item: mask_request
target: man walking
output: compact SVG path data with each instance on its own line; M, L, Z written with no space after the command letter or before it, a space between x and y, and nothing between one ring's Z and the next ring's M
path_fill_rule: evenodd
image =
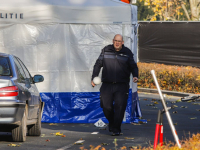
M133 54L130 49L124 46L124 43L122 35L118 34L114 36L113 43L112 45L109 45L103 48L101 53L94 66L93 71L91 84L94 88L95 85L93 81L94 77L98 76L100 71L101 67L103 67L102 74L102 85L100 89L100 103L103 110L105 116L109 122L109 130L111 133L112 131L114 136L120 135L121 129L121 124L123 120L124 115L127 104L127 102L129 91L130 74L132 73L133 77L133 82L137 82L138 80L138 68L133 58Z

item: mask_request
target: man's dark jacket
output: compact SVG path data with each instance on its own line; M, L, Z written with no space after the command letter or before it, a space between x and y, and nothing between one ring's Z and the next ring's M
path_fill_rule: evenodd
M122 44L122 48L120 51L116 51L113 45L108 45L102 49L102 51L94 66L92 77L92 81L94 77L98 76L100 71L101 67L103 67L102 74L102 82L114 83L125 82L129 82L130 80L130 73L132 73L133 77L138 77L138 68L133 58L133 54L130 49L129 49L123 45Z

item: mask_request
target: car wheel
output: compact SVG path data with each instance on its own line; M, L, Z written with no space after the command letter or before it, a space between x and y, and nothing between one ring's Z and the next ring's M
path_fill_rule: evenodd
M26 141L26 133L27 129L26 125L27 115L26 117L27 113L26 115L27 110L26 112L27 107L26 105L24 112L21 123L22 124L12 130L12 137L13 141L18 142L22 142Z
M36 124L35 124L28 129L28 135L33 136L40 136L41 134L41 101L40 103L38 113L37 120Z

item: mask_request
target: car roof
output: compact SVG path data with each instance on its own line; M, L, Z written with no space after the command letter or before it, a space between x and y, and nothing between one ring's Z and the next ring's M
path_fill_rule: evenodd
M8 57L11 56L15 56L10 54L4 53L0 53L0 56Z

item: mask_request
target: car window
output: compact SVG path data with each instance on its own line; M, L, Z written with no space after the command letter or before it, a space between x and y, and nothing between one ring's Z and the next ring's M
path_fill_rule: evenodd
M17 58L25 73L26 77L29 81L31 83L33 83L32 78L28 70L22 61L18 58Z
M24 82L26 77L24 72L21 66L16 57L14 57L14 61L16 65L18 75L20 82Z
M5 76L11 76L11 72L10 68L9 61L8 57L0 57L0 75Z

